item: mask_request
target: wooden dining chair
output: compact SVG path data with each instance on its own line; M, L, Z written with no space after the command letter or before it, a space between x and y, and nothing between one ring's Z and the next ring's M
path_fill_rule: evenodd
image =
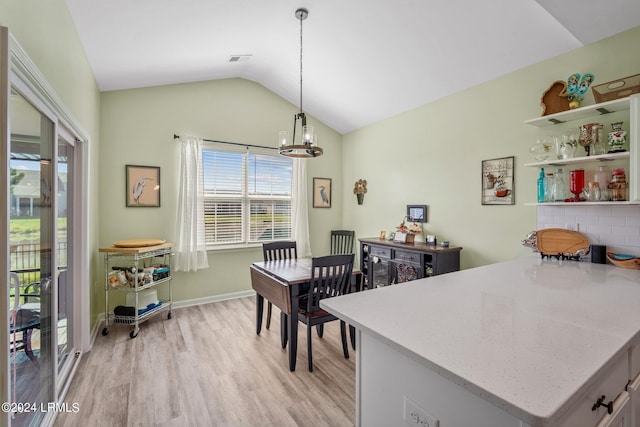
M292 259L297 259L297 243L294 241L275 241L277 242L263 243L263 258L265 262L277 260ZM272 303L268 302L267 312L266 327L268 330L270 327L271 316L272 310ZM286 323L280 322L284 324L280 326L286 328ZM281 319L286 320L285 314Z
M298 319L307 325L307 337L308 367L309 371L313 371L312 349L312 327L324 324L331 321L339 320L338 318L321 308L319 303L322 299L335 297L349 293L351 289L351 276L353 268L354 254L339 254L313 258L309 291L307 295L301 298ZM346 330L346 323L340 319L341 337L344 357L349 359Z
M355 232L350 230L331 230L331 254L352 254L354 245Z

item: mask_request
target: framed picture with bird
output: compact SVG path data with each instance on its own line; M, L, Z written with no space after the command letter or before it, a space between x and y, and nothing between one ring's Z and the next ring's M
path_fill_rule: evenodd
M329 178L317 178L313 177L313 208L330 208L331 206L332 180Z
M126 207L160 207L160 167L136 165L126 165Z

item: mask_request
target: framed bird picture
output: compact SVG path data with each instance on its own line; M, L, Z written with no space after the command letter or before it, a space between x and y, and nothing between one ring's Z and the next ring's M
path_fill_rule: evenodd
M313 208L330 208L331 206L332 180L329 178L317 178L313 177Z
M135 165L126 165L126 207L160 207L160 167Z

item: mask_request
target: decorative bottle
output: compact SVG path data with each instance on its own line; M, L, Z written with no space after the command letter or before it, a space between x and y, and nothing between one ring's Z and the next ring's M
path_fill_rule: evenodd
M541 168L537 182L537 199L538 203L543 203L545 200L545 175L544 168Z
M555 200L564 202L567 197L567 189L566 182L562 168L556 169L554 182L555 184Z

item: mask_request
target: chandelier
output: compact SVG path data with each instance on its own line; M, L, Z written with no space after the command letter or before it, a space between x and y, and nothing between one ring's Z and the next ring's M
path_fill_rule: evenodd
M279 131L279 154L285 156L299 158L311 158L321 156L324 152L317 144L317 138L313 130L313 126L307 125L306 120L306 116L302 109L302 38L302 21L308 17L308 10L304 8L298 8L295 13L296 18L300 21L300 112L294 115L294 120L292 138L289 139L289 131ZM301 132L300 139L296 144L296 128L299 120L301 124Z

